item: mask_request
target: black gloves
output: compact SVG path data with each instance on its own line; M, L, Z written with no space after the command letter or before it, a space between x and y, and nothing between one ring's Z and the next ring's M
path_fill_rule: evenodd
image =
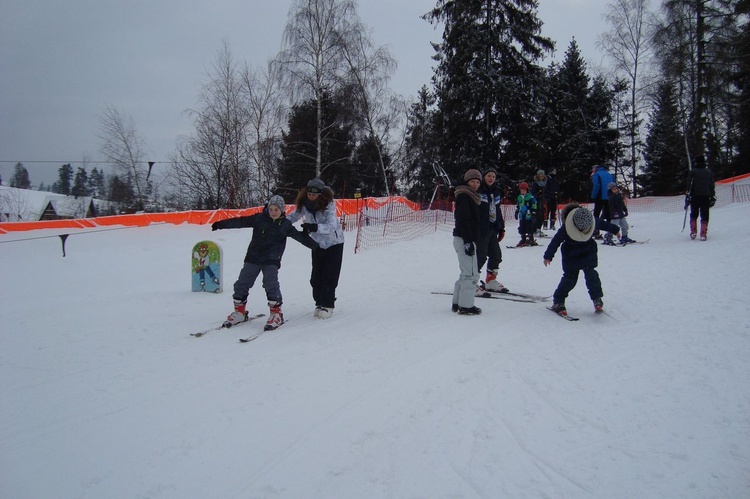
M475 248L473 243L465 243L464 246L465 252L467 256L474 256L475 252Z
M218 222L214 222L211 226L212 231L213 231L225 228L224 227L224 221L216 221Z
M318 227L318 223L302 223L301 226L304 232L308 233L313 232L317 232Z
M505 230L501 230L498 234L497 241L500 242L502 241L505 236Z
M517 221L519 218L519 211L520 210L516 209L514 215L514 217Z
M715 196L711 196L709 202L709 207L713 207L714 206L716 202L716 198Z

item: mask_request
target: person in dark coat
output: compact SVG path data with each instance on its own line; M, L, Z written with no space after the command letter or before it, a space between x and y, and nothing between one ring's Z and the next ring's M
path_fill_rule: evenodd
M596 228L618 235L619 227L604 220L595 218L591 211L580 206L576 203L571 203L565 207L562 213L561 226L552 239L543 256L545 266L549 266L558 248L561 247L563 275L553 295L553 303L552 310L561 315L566 315L565 300L577 283L579 271L583 271L589 295L593 302L596 311L603 310L603 293L601 281L596 268L598 264L598 246L592 235Z
M690 202L690 235L691 239L695 239L697 235L697 219L700 214L701 221L700 240L703 241L707 240L707 229L709 221L709 216L710 208L714 205L716 200L715 193L715 183L713 171L706 167L696 167L691 169L688 175L688 194Z
M481 198L477 191L483 178L477 169L469 169L464 176L464 183L455 188L455 205L454 214L455 224L453 232L453 243L458 259L460 274L458 279L455 283L452 300L452 311L457 312L462 315L476 315L481 313L481 309L473 305L479 273L476 256L477 243L480 235L480 219L479 210L481 202Z
M629 225L627 221L628 213L628 209L623 196L618 185L614 182L610 182L607 187L608 191L608 201L612 218L611 222L619 227L621 235L619 239L621 244L634 243L638 242L628 237ZM611 233L604 234L604 245L615 245Z
M537 171L532 183L530 192L537 202L535 225L535 237L547 237L541 230L546 218L546 195L547 177L543 169Z
M485 289L493 291L501 291L504 287L497 279L499 265L502 261L502 252L499 244L505 236L505 226L501 206L503 194L496 181L498 172L493 168L489 168L484 171L482 182L478 190L481 200L479 216L480 216L480 232L477 247L477 261L479 274L486 261L487 265L485 284Z
M555 229L557 218L558 195L560 188L559 182L557 178L557 171L554 167L547 173L547 181L545 189L547 215L544 229L556 230Z
M287 237L291 237L311 249L318 249L318 244L305 233L298 231L285 216L285 203L281 196L276 195L271 197L262 212L253 215L237 217L218 221L212 224L212 230L243 228L253 228L253 234L246 253L243 267L235 284L233 296L234 310L227 318L227 322L233 325L246 320L246 305L249 292L259 275L263 273L263 284L270 311L267 327L274 328L283 323L283 316L281 312L282 298L278 277L282 257L285 250Z

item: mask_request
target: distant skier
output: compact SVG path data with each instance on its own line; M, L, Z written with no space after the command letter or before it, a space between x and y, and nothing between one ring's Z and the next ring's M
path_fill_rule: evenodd
M536 226L537 200L529 192L529 186L527 182L520 182L519 187L520 193L516 199L517 205L515 212L515 218L519 223L518 231L521 236L520 242L516 245L517 247L532 246L538 246L538 244L534 239L534 234Z
M634 243L638 241L636 241L628 237L629 225L627 221L628 211L627 206L621 193L618 185L614 182L610 182L607 187L608 193L608 202L612 218L611 222L620 228L621 235L619 239L621 244ZM604 235L604 245L614 245L611 232Z
M704 166L691 169L688 175L688 194L690 201L690 235L691 239L695 239L697 235L697 221L699 214L701 219L700 240L706 242L710 208L716 203L714 174L710 169Z
M565 300L577 283L579 272L583 271L584 276L589 295L593 302L596 313L603 311L603 293L601 281L596 268L598 264L598 245L593 238L593 233L596 228L618 235L619 227L604 220L595 218L591 211L580 206L576 203L571 203L566 206L562 213L561 226L552 239L544 254L544 265L549 266L558 248L561 247L563 275L553 295L553 304L550 309L559 315L566 316Z
M593 214L595 218L602 218L607 221L611 221L611 214L609 209L607 185L616 180L608 170L608 166L604 165L592 167L591 179L592 181L592 189L590 197L594 204ZM594 237L599 239L599 230L595 229Z

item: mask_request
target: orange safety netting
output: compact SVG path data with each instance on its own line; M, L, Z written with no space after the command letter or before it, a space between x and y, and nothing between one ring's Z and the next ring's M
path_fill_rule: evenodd
M260 211L263 207L253 207L248 209L232 210L226 209L206 211L197 210L180 212L128 214L84 219L69 219L26 222L10 222L0 223L0 234L19 231L27 231L43 229L74 229L119 226L146 226L159 223L168 223L177 225L185 223L201 225L208 224L231 217L251 215ZM341 217L355 215L364 208L378 209L390 202L397 203L409 207L413 210L419 210L419 205L402 197L369 198L336 200L337 215ZM293 206L287 205L287 214L293 210Z

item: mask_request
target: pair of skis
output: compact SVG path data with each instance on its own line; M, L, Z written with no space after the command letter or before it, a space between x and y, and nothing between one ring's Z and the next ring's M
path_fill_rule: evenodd
M232 323L225 321L222 325L216 327L190 334L192 337L201 337L207 334L219 331L233 327ZM276 329L287 321L285 320L278 325L273 327L267 325L262 332L256 333L247 337L241 338L238 340L242 343L247 343L256 339L264 332L272 331ZM251 316L246 313L245 320L234 325L234 326L246 323L265 316L265 314L261 313Z
M550 296L543 296L521 293L511 292L504 287L504 290L498 291L485 290L482 295L476 295L477 298L494 299L501 299L509 301L532 303L537 303L546 301L550 299ZM451 292L432 292L432 294L453 295Z

